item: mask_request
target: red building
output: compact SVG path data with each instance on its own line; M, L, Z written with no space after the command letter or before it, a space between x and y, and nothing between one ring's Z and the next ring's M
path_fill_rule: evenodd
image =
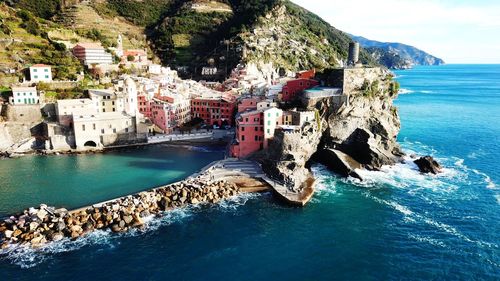
M137 96L138 104L138 111L146 117L151 119L152 117L152 112L151 101L147 100L147 99L146 95L142 94L141 94Z
M314 68L310 70L301 71L296 73L296 78L299 79L312 79L314 78L316 73Z
M287 102L293 100L297 95L299 93L305 90L319 85L319 82L315 80L309 79L297 79L295 80L291 80L289 81L283 86L281 98L282 101Z
M209 98L205 97L195 98L191 100L191 112L192 118L200 118L204 120L205 124L212 125L222 126L226 125L233 126L233 115L236 109L236 99L231 96L223 96L218 98Z

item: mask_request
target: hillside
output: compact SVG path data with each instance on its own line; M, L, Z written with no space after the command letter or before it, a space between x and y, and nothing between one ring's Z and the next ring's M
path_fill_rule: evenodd
M118 1L108 0L105 4L108 10L112 10L131 21L144 26L148 29L148 36L156 53L164 63L187 70L187 74L196 77L200 72L200 67L209 65L217 67L221 70L233 67L242 60L259 65L270 63L276 68L293 71L314 67L321 69L340 65L346 60L348 43L352 41L346 34L334 28L317 16L302 8L286 0L230 0L208 1L203 0L191 1L164 1L146 0L139 2L131 0ZM370 64L375 63L363 49L360 56L364 62ZM151 11L151 5L157 8ZM140 10L146 11L140 14Z
M442 59L435 57L415 47L401 43L385 42L381 42L364 38L365 37L351 35L353 40L357 41L381 64L385 65L390 68L399 69L409 68L414 65L441 65L445 63Z
M8 3L16 8L29 10L41 21L51 23L59 29L55 31L51 28L47 35L71 48L71 43L81 39L99 41L106 47L114 47L118 33L123 35L126 48L148 48L165 64L178 68L185 77L201 78L201 67L208 66L216 67L219 71L215 79L221 79L226 76L227 70L232 68L242 61L255 64L259 68L290 71L312 68L321 69L340 66L346 61L348 45L353 40L345 33L336 29L313 13L286 0L190 0L97 0L91 1L69 0L9 0ZM364 64L375 65L378 61L362 48L360 56Z
M80 64L67 49L65 45L51 39L49 35L52 32L66 33L68 31L61 28L55 23L34 17L31 13L19 10L15 10L7 6L3 3L0 4L0 84L7 84L18 81L24 76L22 70L29 65L39 63L55 65L54 72L54 78L62 80L75 79L75 74L79 73L82 69ZM79 38L76 34L74 38Z

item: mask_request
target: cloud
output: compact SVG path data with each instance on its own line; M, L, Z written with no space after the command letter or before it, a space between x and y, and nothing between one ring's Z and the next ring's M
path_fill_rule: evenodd
M471 60L475 59L479 62L500 62L500 8L500 3L496 1L462 1L452 0L442 1L382 0L378 1L360 0L331 0L327 1L291 0L296 3L319 15L334 26L346 32L381 41L394 41L410 44L441 57L448 61L457 62L456 58Z

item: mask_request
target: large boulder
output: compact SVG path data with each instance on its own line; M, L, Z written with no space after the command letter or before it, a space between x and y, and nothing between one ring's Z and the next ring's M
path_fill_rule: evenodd
M350 176L362 180L362 178L356 171L356 169L361 169L362 165L358 162L348 155L340 151L333 149L323 149L314 154L314 159L319 162L326 166L330 169L344 177Z
M414 162L422 173L428 173L437 174L443 171L441 166L433 157L429 156L424 156L414 161Z

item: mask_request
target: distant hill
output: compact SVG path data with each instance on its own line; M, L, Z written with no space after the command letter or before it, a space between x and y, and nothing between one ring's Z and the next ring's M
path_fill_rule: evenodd
M371 54L373 58L381 64L393 69L403 69L410 68L414 65L441 65L445 63L442 59L438 58L412 46L400 43L386 42L382 42L368 39L360 36L350 35L352 39L356 41Z

